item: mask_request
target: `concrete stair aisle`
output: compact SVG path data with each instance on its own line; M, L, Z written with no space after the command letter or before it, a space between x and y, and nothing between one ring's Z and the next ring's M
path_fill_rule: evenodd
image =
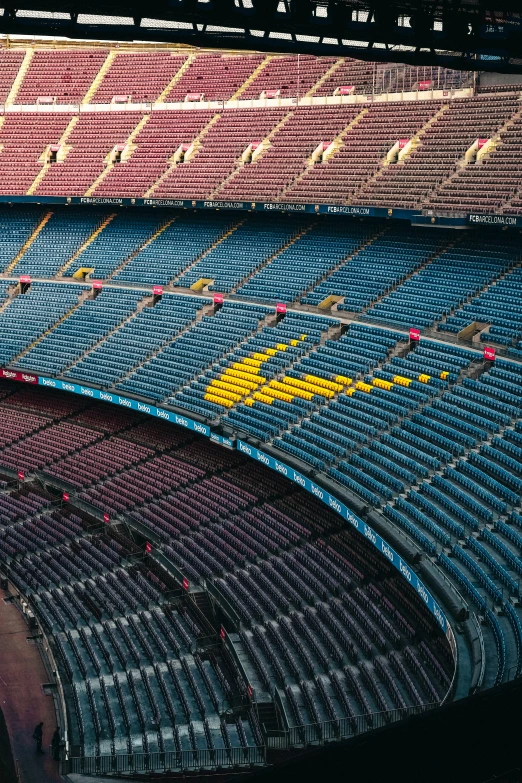
M329 270L317 281L312 284L305 290L299 296L291 305L292 308L304 310L315 313L317 309L321 309L319 305L316 307L309 305L301 305L300 300L315 289L318 285L326 280L332 275L357 256L363 250L370 245L376 240L385 234L388 229L387 227L377 232L370 238L364 242L354 251ZM338 318L338 314L334 312L333 316ZM328 315L323 310L322 313Z
M170 174L179 164L171 158L166 163L167 168L153 184L144 194L143 198L151 198L155 192ZM202 141L207 134L216 122L220 119L221 115L216 112L196 137L192 143L195 151L193 156L196 156L201 146ZM173 151L174 156L176 151Z
M271 147L271 141L274 137L294 115L294 110L290 110L269 133L262 142L267 142L267 146L263 149L252 163L248 164L250 166L255 166L258 161L268 153ZM240 156L236 161L236 167L227 176L211 193L208 197L210 199L218 198L220 193L224 186L234 179L235 175L243 169L244 164Z
M59 278L63 277L64 274L86 249L97 237L111 221L115 218L117 213L110 213L100 224L91 235L59 270L55 277Z
M468 303L485 293L491 288L493 288L500 281L506 278L513 270L522 266L522 261L519 261L492 281L493 282L487 284L473 295L467 298L467 303ZM451 311L448 315L443 317L436 325L442 325L446 322L448 318L455 314L463 305L459 304L451 310ZM482 343L480 343L476 346L477 350L481 350ZM434 330L435 334L440 336L440 330ZM446 335L442 334L443 338ZM457 243L453 243L452 246Z
M10 275L26 252L31 246L39 234L53 215L53 212L49 211L44 216L23 245L15 257L6 268L3 273L5 275Z
M310 97L314 96L318 89L344 64L346 58L338 58L330 67L319 79L311 88L306 94L305 97Z
M508 118L502 126L492 135L480 153L480 160L476 160L474 164L468 163L465 156L459 160L454 171L438 185L435 190L424 198L421 202L421 207L429 207L432 197L437 195L448 184L455 180L459 175L462 169L470 165L475 165L480 166L489 158L491 154L502 148L503 140L502 136L509 136L509 132L516 120L522 118L522 104L521 108ZM507 204L505 202L501 209L503 210ZM516 197L514 193L510 200Z
M26 195L33 195L51 167L51 164L44 159L48 149L48 147L40 157L40 162L43 163L42 168L27 191ZM59 147L65 144L69 136L78 122L79 120L79 115L74 115L69 122L67 127L58 142ZM70 146L65 148L65 155L70 150Z
M283 247L278 250L272 255L269 257L255 269L244 277L237 285L232 288L229 295L232 296L253 277L272 262L286 250L297 242L302 237L310 231L316 224L315 222L311 222L308 226L299 231L285 243Z
M105 280L109 282L130 263L134 257L140 253L149 245L154 241L173 223L180 217L176 216L166 221L149 239L147 239L143 245L129 255Z
M277 371L274 376L274 380L281 381L288 372L293 369L295 365L301 362L304 357L308 356L316 349L316 345L310 344L310 348L304 353L289 364L288 366ZM327 339L337 339L340 335L340 330L337 325L333 325L321 335L320 344L324 344ZM249 393L231 408L224 408L222 414L217 418L220 422L222 417L227 415L229 410L234 410L237 405L244 403L246 398L251 398L255 390ZM273 316L269 316L259 324L257 332L261 332L265 326L276 326ZM303 413L294 426L298 426L302 420L309 418L309 413ZM214 366L214 363L203 371L202 375ZM234 429L241 429L240 424L233 424ZM267 441L267 444L273 444L273 437ZM248 437L252 437L248 432Z
M111 48L105 60L90 86L81 102L82 105L89 104L92 98L101 84L105 76L108 72L113 62L117 55L117 51Z
M114 327L103 337L98 340L81 354L76 360L66 366L63 372L68 371L90 354L104 342L128 323L135 319L138 314L147 306L152 305L153 297L150 292L143 291L143 297L138 304L135 311L134 311L122 321ZM92 291L87 291L84 300L87 299L92 298Z
M187 273L191 271L203 259L219 245L229 237L245 222L247 218L239 220L219 238L212 243L209 247L173 278L168 283L169 288L173 288L176 289L175 283L183 277ZM192 293L195 291L192 288Z
M90 292L87 290L83 290L78 296L78 302L64 315L60 318L48 329L44 332L14 358L10 364L13 366L45 338L48 334L52 333L55 329L78 309L81 307L84 302L89 296Z
M306 165L299 175L284 187L277 196L279 200L291 190L313 169L314 165L328 165L328 163L342 147L344 138L364 117L368 112L368 108L363 108L332 141L333 149L328 158L325 164L316 164L311 157L306 161Z
M106 166L90 186L84 195L87 197L93 195L99 186L113 169L116 164L111 161L112 149L105 159ZM122 165L124 165L126 160L131 156L137 146L133 144L134 140L147 122L150 116L149 114L145 114L138 123L128 137L124 145L129 150L126 159L122 161Z
M274 55L267 55L264 59L255 69L236 92L232 96L229 100L238 100L241 96L254 81L257 77L264 69L274 57Z
M11 303L21 292L21 288L18 282L13 280L11 284L8 289L8 294L6 300L0 304L0 312L6 309Z
M166 98L169 93L173 88L180 80L184 74L188 69L196 57L196 54L190 54L181 66L177 72L172 78L168 84L160 94L157 99L156 103L164 103Z
M118 384L126 381L134 373L154 357L160 353L181 337L196 325L206 315L211 314L214 306L212 301L209 301L209 304L204 306L197 311L195 318L173 337L169 339L162 345L154 350L142 360L136 364L123 375L117 382ZM115 385L109 388L115 390Z
M358 321L365 324L364 316L368 311L387 296L395 291L407 281L424 269L428 267L431 263L439 258L443 253L457 245L465 237L459 236L449 243L437 253L425 260L411 272L410 272L401 280L397 283L393 285L383 294L375 298L368 306L363 308L360 313L354 314ZM390 328L396 329L400 331L405 328L392 321L387 322L383 318L383 323ZM374 323L368 323L369 326L374 326Z
M25 50L25 55L17 75L5 102L5 106L7 107L15 104L16 98L26 74L28 70L35 52L34 47L30 47Z
M444 104L425 124L410 140L410 146L408 152L394 165L401 166L404 162L418 146L422 145L422 139L426 133L446 112L450 108L450 104ZM389 164L385 156L381 162L379 169L366 180L360 186L345 203L350 204L365 198L366 191L380 178L383 172L387 168ZM367 196L370 200L372 196Z

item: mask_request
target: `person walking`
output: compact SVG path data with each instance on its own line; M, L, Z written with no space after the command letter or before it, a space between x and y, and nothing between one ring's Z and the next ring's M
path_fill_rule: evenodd
M33 737L36 741L36 752L42 754L45 752L42 749L43 727L43 722L40 722L36 727L33 733Z
M53 759L59 761L59 756L60 744L61 740L59 727L57 727L53 735L51 744L52 750Z

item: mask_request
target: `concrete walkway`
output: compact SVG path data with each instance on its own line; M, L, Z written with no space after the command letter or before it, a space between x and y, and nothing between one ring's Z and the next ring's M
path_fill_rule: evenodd
M2 709L10 738L13 756L19 767L21 783L57 783L62 780L58 773L58 763L52 760L49 754L49 747L53 733L56 727L56 718L52 696L44 694L41 685L49 680L37 646L26 640L31 634L23 616L13 603L5 603L4 598L7 594L0 589L0 705ZM32 737L33 730L40 721L44 721L43 734L43 747L45 755L36 755L36 744Z

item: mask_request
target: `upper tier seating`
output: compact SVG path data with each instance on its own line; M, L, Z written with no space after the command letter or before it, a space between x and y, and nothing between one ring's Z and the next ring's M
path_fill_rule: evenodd
M121 51L116 53L107 72L96 90L90 99L90 103L97 104L104 104L111 103L115 96L127 96L132 103L151 103L157 100L162 93L187 59L186 55L178 55L172 51L156 51L127 52Z
M35 50L27 72L16 97L16 103L33 105L37 103L38 98L45 97L56 99L56 103L63 104L79 104L82 100L104 61L108 51L98 48L75 50L71 49L50 51L46 50Z
M45 164L43 157L48 146L58 144L71 119L72 115L65 113L24 113L5 114L3 123L0 128L0 194L21 195L26 193Z
M136 128L143 115L134 111L108 111L106 112L83 112L78 116L78 121L68 136L66 142L69 149L63 161L51 164L35 191L39 195L50 195L63 194L83 196L110 163L109 157L116 145L124 145L132 131Z
M381 168L385 156L400 139L412 139L440 108L440 103L432 101L419 103L404 103L400 104L386 103L364 108L353 126L343 134L340 149L324 163L314 165L285 192L283 200L288 201L351 203L354 196L365 183ZM371 204L371 200L360 200L355 203Z
M240 97L244 99L258 99L265 90L278 90L281 97L305 96L321 77L326 74L330 67L336 62L336 58L326 57L316 57L305 55L299 57L291 56L274 56L248 86Z
M223 180L231 174L236 167L238 159L252 143L266 138L288 112L288 107L282 108L266 108L261 111L254 109L225 109L217 115L217 119L212 126L208 125L201 142L201 147L188 162L173 167L154 190L154 198L209 198L213 191L221 187Z
M182 145L191 145L214 115L214 111L196 110L197 111L152 112L143 126L134 138L132 155L113 167L95 189L96 195L105 196L116 194L123 196L144 196L169 168L172 157Z
M473 88L469 73L437 68L361 62L348 58L202 52L170 48L122 50L83 46L53 48L42 44L29 49L9 49L0 51L0 93L9 99L0 134L0 194L35 195L183 198L328 203L414 208L420 204L440 211L494 211L516 214L522 211L518 173L520 97L516 87L469 96ZM478 163L464 161L465 154L480 141L493 143ZM323 163L311 161L315 150L334 141L334 149ZM412 141L403 158L386 159L393 147ZM243 160L249 145L264 143L251 165ZM17 110L40 103L37 115ZM379 99L385 94L405 98L398 103ZM56 163L49 160L49 146L58 147ZM225 105L201 109L211 101ZM276 106L277 100L289 101L288 105ZM119 109L124 102L130 110Z
M25 52L22 50L2 49L0 52L0 104L5 104L7 98L10 92L21 65L24 58Z
M312 106L298 108L270 139L270 147L266 152L262 153L251 163L240 166L236 171L215 194L216 198L231 200L238 199L266 201L275 200L285 191L285 200L297 201L292 183L296 179L308 181L309 175L304 173L313 153L321 143L331 143L345 129L358 113L358 106ZM320 169L326 171L327 167L316 165L312 170ZM333 187L333 181L329 180L329 189ZM309 200L316 198L311 191Z
M194 58L187 69L165 97L165 102L183 102L188 94L198 95L203 94L205 101L229 101L236 92L264 59L263 54L250 54L246 55L236 54L206 53L202 52Z
M466 152L478 138L490 139L518 110L521 105L517 95L488 95L455 100L446 105L441 117L421 135L420 143L403 162L386 167L372 180L357 193L353 203L387 205L398 207L414 208L433 197L435 191L457 168L459 161L463 161ZM446 208L454 209L454 204L448 203ZM487 187L483 195L488 196L489 192ZM480 195L474 192L475 199Z
M522 162L522 117L517 117L501 131L495 147L476 163L471 163L463 167L456 176L443 183L433 196L429 197L429 206L437 209L446 210L482 212L495 212L519 190L522 184L520 169Z

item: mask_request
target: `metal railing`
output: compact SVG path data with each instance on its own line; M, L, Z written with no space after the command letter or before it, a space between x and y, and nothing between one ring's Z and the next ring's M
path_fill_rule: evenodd
M424 713L439 706L439 702L427 704L412 706L406 708L367 714L293 727L286 730L274 732L268 732L266 741L268 750L283 750L311 745L320 745L333 741L352 737L375 729L382 728L405 718Z
M91 756L73 757L65 760L63 774L102 774L136 772L164 772L203 769L228 768L226 767L261 765L266 764L266 746L253 746L242 748L199 749L194 750Z

